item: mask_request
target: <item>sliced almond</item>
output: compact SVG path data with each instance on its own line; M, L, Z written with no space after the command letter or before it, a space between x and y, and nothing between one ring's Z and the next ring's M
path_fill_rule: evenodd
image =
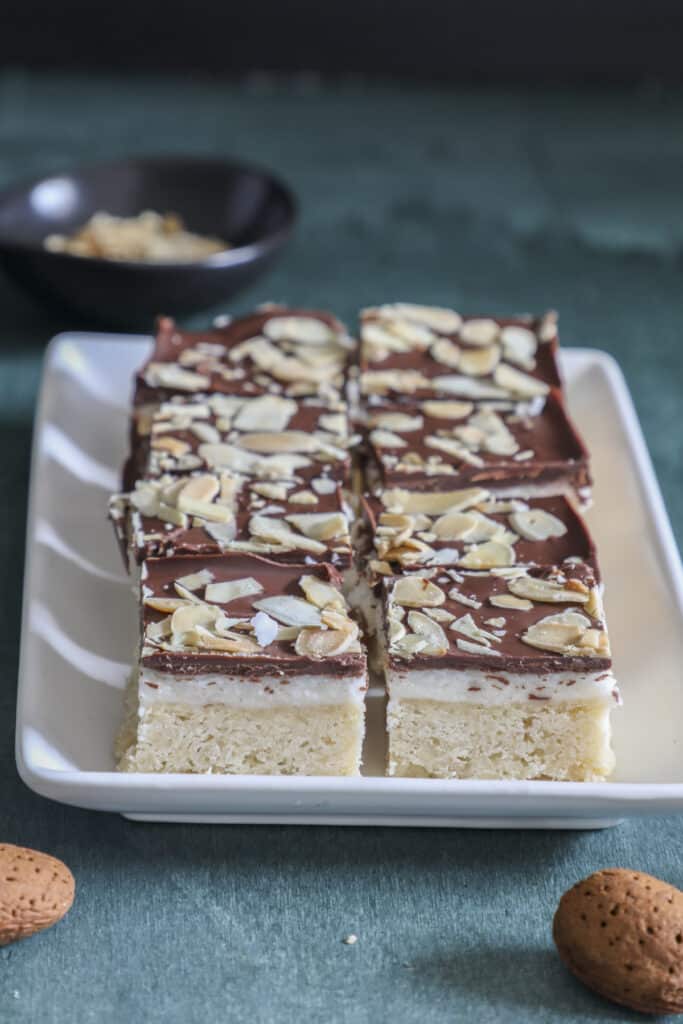
M491 605L495 607L525 611L529 611L534 607L533 602L527 599L521 598L511 594L491 595L488 600Z
M386 304L372 310L364 311L368 313L372 313L388 319L400 319L404 318L424 325L442 333L453 333L459 330L463 318L456 312L446 308L427 306L409 303L396 303L394 304Z
M211 502L190 499L181 493L178 500L179 507L186 513L211 522L224 523L230 522L234 518L231 510L225 506Z
M207 586L214 578L212 573L207 569L203 569L199 571L179 578L175 582L193 592Z
M472 547L458 562L461 567L471 569L487 569L495 567L512 565L516 559L514 549L511 545L495 540L491 540Z
M514 531L527 540L532 541L543 541L553 537L561 537L567 533L567 527L558 517L540 508L528 508L530 509L514 511L509 517L509 521Z
M495 320L488 318L472 318L463 323L460 330L460 338L469 345L485 347L494 344L498 339L500 332L500 328Z
M362 373L360 378L362 394L367 395L377 394L382 395L394 391L399 393L412 394L420 389L431 387L431 382L417 370L388 370L386 371L366 371Z
M370 442L378 448L387 448L391 449L407 447L407 442L398 435L390 431L382 429L375 429L370 432L369 437Z
M326 513L291 514L286 516L286 520L307 537L317 540L324 541L348 535L348 523L344 514L340 512Z
M292 399L274 395L266 395L245 401L239 410L233 421L233 427L241 431L265 430L278 432L284 430L296 412L298 407L297 403Z
M436 520L433 526L433 531L439 539L448 541L451 540L465 540L469 533L473 532L477 524L477 519L472 513L460 512L450 512Z
M194 602L186 599L166 597L146 597L144 600L144 605L157 611L170 614L174 613L178 608L192 605Z
M314 492L319 495L333 494L336 489L337 485L335 481L324 477L319 477L311 480L311 486Z
M395 583L392 596L393 601L399 605L416 608L438 606L445 602L445 595L440 587L423 577L413 575L400 578Z
M289 340L314 345L327 345L336 340L337 334L326 322L314 317L274 316L267 320L262 327L263 334L268 338L274 341Z
M535 356L537 348L537 340L533 331L520 326L513 325L502 328L500 338L506 360L515 364L525 370L533 370L535 366Z
M474 408L473 404L469 402L442 400L426 400L421 403L421 408L425 415L434 418L456 420L463 419L469 416L472 412Z
M291 494L289 498L290 503L305 505L318 505L319 500L312 490L302 490Z
M454 586L448 593L449 598L467 607L471 607L477 609L482 606L482 602L476 599L464 594L456 588Z
M460 441L455 438L440 437L432 435L428 435L424 440L425 445L430 448L438 450L457 460L479 468L485 465L484 461L478 456L474 454Z
M477 487L450 491L425 493L413 492L402 489L388 489L382 492L381 501L385 508L400 511L410 515L419 514L436 515L463 510L484 500L489 496L489 491Z
M153 449L167 452L175 458L179 457L191 451L191 445L187 442L172 436L155 436L151 443Z
M315 435L301 431L282 431L275 433L266 432L246 433L239 438L239 446L248 451L266 454L305 452L315 451L319 446Z
M503 399L509 397L509 392L502 387L471 377L463 375L454 374L434 377L431 382L434 389L441 392L475 400L494 399ZM499 364L497 370L504 364Z
M351 647L355 640L353 632L349 630L328 629L324 630L303 628L295 640L295 651L302 656L315 659L320 659L333 657L343 653Z
M340 591L330 584L312 575L304 575L299 580L299 585L306 596L307 600L319 608L337 608L345 611L346 603Z
M501 652L493 648L464 639L458 638L456 641L457 647L464 652L474 654L488 656L500 656Z
M173 612L171 622L171 629L174 636L181 636L198 625L205 626L215 622L218 613L218 609L202 603L182 606Z
M477 377L486 376L492 373L500 359L501 349L496 345L492 345L488 347L468 350L464 350L461 355L458 368L465 374Z
M461 348L446 338L439 338L430 346L430 354L434 360L444 366L454 369L459 367L461 359Z
M541 578L528 575L524 575L514 579L508 580L507 585L511 593L519 597L542 603L586 603L589 598L589 591L583 592L568 588L567 586L554 580Z
M402 353L409 352L413 346L409 340L401 337L380 324L376 322L367 322L362 327L361 334L364 355L372 361L382 361L391 353Z
M220 485L218 480L214 475L208 474L203 474L189 479L182 487L178 496L178 500L187 499L197 500L201 502L212 502L220 490Z
M187 516L179 510L171 506L161 503L156 512L156 517L164 522L170 523L183 529L187 528L188 522Z
M289 595L278 595L260 599L253 604L257 610L263 611L279 622L286 626L307 627L317 627L321 625L320 611L310 602L304 599Z
M262 593L264 588L253 576L241 579L224 581L217 583L210 583L205 589L205 599L210 602L225 604L236 599Z
M195 392L209 387L211 383L210 377L202 374L187 370L174 363L150 363L145 372L145 382L152 387L159 387L174 390Z
M272 500L281 501L287 501L288 489L287 484L279 483L263 482L265 483L255 483L251 485L250 490L259 495Z
M427 639L427 646L423 648L423 653L434 656L442 656L449 652L449 644L445 632L439 624L430 617L418 611L413 610L408 613L408 624L413 632Z
M581 649L581 641L586 632L592 629L590 620L581 613L569 609L561 613L548 616L529 627L520 638L524 643L539 649L567 655L585 654L587 651Z
M259 611L251 620L251 622L258 645L262 648L268 646L277 639L280 627L277 622L263 611Z
M551 390L547 384L505 363L499 363L493 374L494 382L501 388L515 397L524 399L545 396Z
M493 633L489 631L481 629L476 623L471 614L468 613L450 623L449 628L488 648L493 643L499 643L501 639Z
M222 650L232 654L242 654L251 655L258 654L260 650L259 646L250 638L236 634L227 637L218 635L205 628L201 623L185 634L184 641L192 646L216 650Z
M272 516L254 516L249 521L249 530L252 535L274 543L283 545L288 548L305 550L313 554L323 554L326 550L326 545L313 539L294 532L286 523Z
M422 415L413 415L405 413L404 412L383 412L373 413L369 418L369 423L371 427L391 431L411 432L419 430L422 428L424 421Z

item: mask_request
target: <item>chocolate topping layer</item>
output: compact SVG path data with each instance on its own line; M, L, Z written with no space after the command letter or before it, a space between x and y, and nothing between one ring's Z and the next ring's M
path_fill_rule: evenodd
M579 490L590 486L587 450L569 420L559 393L554 392L549 395L540 411L512 403L461 403L464 415L456 417L444 414L455 404L450 401L406 405L383 403L370 408L367 442L376 478L381 486L403 486L413 489L444 490L473 484L544 483L564 481ZM406 414L420 424L416 429L387 428L398 440L384 436L387 415ZM487 426L482 417L489 417L491 423Z
M597 574L595 545L585 524L572 505L564 496L528 499L524 501L492 498L466 503L458 503L458 510L468 512L481 510L486 519L499 525L505 532L507 542L513 546L516 565L558 565L572 556L592 565ZM406 552L401 562L396 560L382 547L383 533L377 534L378 527L382 530L382 517L386 518L397 505L390 500L395 491L386 491L384 497L367 495L361 500L368 529L375 540L375 551L371 557L388 561L396 572L433 564L456 566L459 559L477 544L486 543L487 535L481 535L476 542L469 541L466 535L463 539L443 538L434 533L434 526L439 529L446 510L430 516L431 524L423 523L415 516L421 529L415 529L410 536L412 543L421 541L427 551L402 549L400 536L398 542L399 550ZM562 527L565 532L559 536L555 535L534 539L520 535L515 509L545 513L558 522L553 524L558 534ZM454 556L443 561L444 553L453 552ZM432 553L436 553L435 563L431 563ZM380 551L376 549L380 540Z
M299 611L308 608L309 629L321 610L308 600L300 582L303 577L313 577L332 587L338 596L338 612L352 626L340 588L341 576L333 567L324 563L306 567L277 563L255 556L227 553L222 555L178 556L147 560L143 567L143 592L142 625L145 632L141 661L145 667L179 676L191 676L212 671L257 681L265 674L330 676L336 678L360 675L365 671L365 659L356 640L344 650L329 657L316 658L297 653L294 639L275 639L263 646L256 645L253 630L237 627L236 622L248 623L259 613L258 603L267 598L295 598L304 603L298 606ZM211 585L240 580L255 580L260 588L257 593L237 597L226 602L211 597L202 584L194 593L199 603L206 603L233 622L221 628L220 636L243 636L251 649L245 652L190 646L187 642L155 646L150 637L150 626L164 621L170 614L150 607L149 600L156 598L176 599L180 596L175 586L177 580L200 573L210 574ZM286 624L273 611L267 615L286 629Z
M569 562L561 566L530 569L527 576L535 580L570 581L568 589L577 588L577 601L550 602L539 600L529 601L530 607L498 607L490 601L502 596L505 601L510 595L509 578L490 572L475 574L450 570L435 572L422 585L433 584L443 592L445 600L430 607L453 616L455 621L470 616L476 628L488 634L488 647L467 633L452 628L452 621L439 621L449 648L442 654L415 653L400 657L390 645L388 663L392 671L407 672L418 669L478 669L516 673L586 672L608 671L612 665L607 647L592 648L587 646L585 655L555 653L530 646L521 639L524 633L547 617L569 611L585 616L593 630L605 640L601 606L596 590L597 582L592 568L586 564ZM384 581L383 606L385 630L388 624L387 614L396 596L396 588L406 577ZM481 651L471 652L458 646L458 640L479 646ZM408 614L412 609L425 613L425 607L405 607L404 623L409 621ZM449 595L453 589L469 603L464 604ZM590 592L588 601L578 599L586 590ZM496 626L489 621L504 620L504 624Z

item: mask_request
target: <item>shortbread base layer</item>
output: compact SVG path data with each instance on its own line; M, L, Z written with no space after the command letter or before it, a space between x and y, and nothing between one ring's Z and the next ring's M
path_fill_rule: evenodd
M610 704L603 701L574 702L562 701L531 704L528 700L495 705L423 699L391 699L387 711L389 742L388 774L393 776L442 778L581 781L602 781L614 770L614 756L610 747Z
M137 697L137 685L134 681L116 750L119 770L131 772L354 776L360 773L365 714L364 703L355 692L349 699L323 703L310 701L299 704L277 702L270 707L261 699L254 702L220 700L215 703L204 703L156 700L142 703Z

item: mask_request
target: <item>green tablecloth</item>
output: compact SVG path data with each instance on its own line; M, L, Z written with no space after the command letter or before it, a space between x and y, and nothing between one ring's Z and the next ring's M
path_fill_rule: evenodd
M0 284L0 490L1 612L0 840L35 846L65 858L79 881L77 903L66 921L44 935L0 951L0 1020L33 1024L132 1021L210 1024L226 1021L399 1022L553 1022L639 1019L596 998L573 982L558 963L548 935L552 911L561 892L579 877L605 865L630 865L683 885L680 819L632 822L602 834L318 828L149 826L51 804L27 792L15 774L13 724L29 444L42 345L72 321L47 316L3 280ZM681 425L683 289L683 97L648 91L612 94L449 92L345 82L325 88L307 78L281 82L258 78L239 86L182 81L29 76L17 72L0 75L0 184L88 159L151 151L238 155L271 165L288 178L302 199L303 217L297 236L275 271L232 308L243 309L268 298L327 306L350 319L361 304L402 298L485 311L559 308L564 344L604 347L618 358L631 386L679 540L683 535L683 429ZM357 945L342 944L349 932L359 935Z

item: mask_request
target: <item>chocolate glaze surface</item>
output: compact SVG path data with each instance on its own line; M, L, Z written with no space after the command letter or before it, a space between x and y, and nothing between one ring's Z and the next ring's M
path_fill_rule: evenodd
M520 414L517 406L499 409L499 414L517 443L519 452L532 452L529 458L521 460L480 450L475 453L485 465L475 466L455 456L427 444L426 439L444 431L448 436L454 428L467 424L471 417L455 420L426 415L419 406L384 402L371 408L371 413L386 411L406 412L423 415L424 425L420 430L407 432L394 431L406 444L400 449L384 447L373 442L372 431L367 433L367 445L377 481L382 487L396 486L416 490L445 490L477 484L483 486L513 482L527 483L569 483L576 491L590 487L589 458L586 448L570 421L559 393L553 392L547 398L542 410L536 414ZM416 452L420 461L416 466L406 462L406 454ZM420 463L432 459L432 468L429 473ZM482 404L474 406L472 416L481 408Z
M569 609L587 614L582 603L534 603L530 610L494 607L489 600L490 596L510 593L505 578L490 573L468 574L461 572L462 582L456 581L444 572L438 572L429 578L447 594L453 586L467 597L482 603L479 608L467 607L447 596L441 607L458 618L470 614L478 628L489 631L494 628L485 620L505 618L505 635L491 645L499 654L472 654L458 648L457 639L469 639L442 623L443 629L449 643L449 652L442 656L417 654L407 659L388 654L388 664L392 670L406 673L418 669L467 669L544 675L553 672L575 672L580 673L610 671L612 658L593 656L567 656L537 649L523 642L520 637L531 626L547 616ZM543 578L554 577L561 571L567 579L577 580L592 589L598 582L590 565L566 563L559 567L544 567L530 570L529 575ZM386 625L387 600L395 584L394 579L383 582L383 605ZM605 629L603 620L592 620L596 629Z
M303 575L312 575L339 588L342 578L335 568L325 563L309 566L280 564L255 556L227 553L220 555L192 556L177 556L148 560L144 563L143 578L145 596L177 597L173 582L184 576L209 569L216 583L252 577L261 584L264 592L252 596L239 598L220 606L228 617L250 619L258 612L253 603L266 597L288 595L305 598L298 582ZM142 665L150 669L186 677L213 671L226 675L259 681L264 675L299 676L312 674L337 678L357 676L365 671L365 657L363 653L347 652L320 660L302 656L296 653L293 641L275 641L253 655L199 649L171 651L161 650L143 654L140 660ZM142 628L153 622L161 621L167 615L142 604Z
M533 565L558 565L570 557L576 557L592 566L597 576L596 552L593 540L583 520L575 510L571 502L561 495L551 497L527 499L525 503L529 508L542 510L556 517L565 525L567 531L562 537L550 537L542 541L526 539L520 536L514 544L516 564ZM380 496L366 495L362 500L364 514L369 531L374 535L380 516L387 511ZM429 541L429 546L435 550L456 549L462 555L469 546L464 541L442 540L438 538ZM510 514L487 511L486 516L510 530L514 530L510 522ZM416 561L413 567L429 564ZM400 572L400 566L394 562L393 568ZM504 504L507 499L502 499L500 503Z

